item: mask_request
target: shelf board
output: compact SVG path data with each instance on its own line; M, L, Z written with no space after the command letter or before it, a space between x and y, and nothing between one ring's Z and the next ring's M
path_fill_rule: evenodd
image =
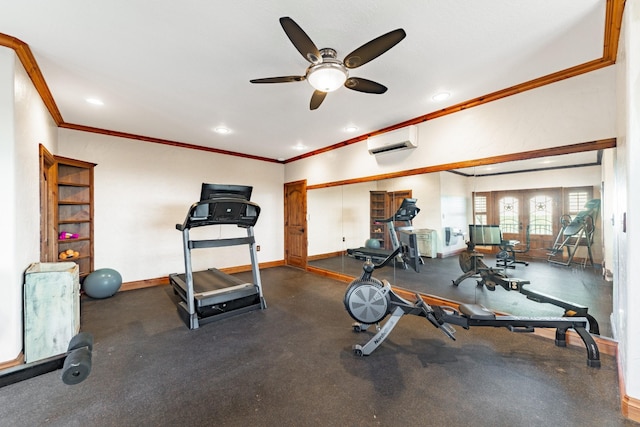
M88 241L91 239L88 237L78 237L80 238L68 239L58 239L58 244L69 243L71 243L81 241Z
M63 186L82 187L89 187L92 185L83 183L78 183L62 181L58 181L57 183L59 186Z
M60 205L90 205L90 202L88 201L71 201L59 200L58 203Z
M58 258L57 261L58 262L70 262L79 260L84 259L86 259L91 258L87 255L82 255L77 257L71 258L62 259Z

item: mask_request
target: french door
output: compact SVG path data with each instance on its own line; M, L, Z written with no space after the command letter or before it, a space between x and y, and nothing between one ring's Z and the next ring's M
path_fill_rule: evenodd
M547 248L552 247L560 225L558 219L561 214L561 207L562 193L560 189L540 189L538 190L527 190L496 192L494 209L497 214L496 220L502 231L504 240L515 240L521 242L516 249L525 250L528 242L529 248L528 256L541 258L546 257Z
M537 189L502 191L487 193L476 193L474 197L475 221L480 224L492 224L499 225L502 232L503 239L519 241L515 249L525 251L528 246L527 256L534 258L546 258L548 249L552 247L560 228L560 223L558 219L562 213L562 188L550 188L548 189Z

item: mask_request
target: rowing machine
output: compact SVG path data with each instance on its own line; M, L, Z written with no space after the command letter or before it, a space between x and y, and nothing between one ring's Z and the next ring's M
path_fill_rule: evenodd
M376 325L377 333L364 345L353 345L353 352L360 357L370 355L389 335L403 315L409 314L425 317L431 324L440 329L451 339L455 341L455 324L469 330L470 326L504 327L513 332L534 332L535 328L556 328L555 345L561 347L566 347L566 330L571 329L576 331L584 343L587 350L587 366L592 367L600 367L599 350L595 341L588 331L589 323L585 317L526 317L497 315L479 304L462 304L456 309L444 306L429 305L416 293L416 302L411 302L403 298L393 291L389 282L385 280L378 280L372 276L374 269L380 268L389 263L404 248L400 247L381 263L376 265L369 259L363 264L363 273L348 286L344 299L345 308L351 317L357 322L352 325L354 332L366 331L372 325ZM388 315L392 315L381 327L379 323Z

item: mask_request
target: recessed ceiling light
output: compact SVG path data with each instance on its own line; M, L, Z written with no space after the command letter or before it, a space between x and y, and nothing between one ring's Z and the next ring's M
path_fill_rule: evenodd
M446 100L447 99L450 97L450 93L448 92L439 92L432 96L432 100L437 102Z
M100 106L104 105L103 101L97 98L86 98L86 102L91 104L94 105Z
M351 125L353 126L348 126L344 128L344 131L350 133L356 132L359 129L357 128L359 127Z
M303 144L299 142L294 147L293 145L293 149L301 151L307 149L307 147Z
M219 134L227 134L231 132L231 130L225 127L221 126L214 128L214 132L218 133Z

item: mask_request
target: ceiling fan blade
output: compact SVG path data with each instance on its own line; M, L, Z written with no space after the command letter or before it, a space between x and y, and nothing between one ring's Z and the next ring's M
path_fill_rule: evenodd
M304 76L283 76L281 77L276 77L264 78L254 79L250 80L250 83L281 83L294 82L303 81L307 78Z
M309 37L295 21L289 17L282 17L280 20L281 25L289 39L306 60L314 64L321 61L321 55L317 47Z
M321 105L327 94L327 92L324 92L316 90L313 94L311 98L310 105L310 110L314 110L318 108Z
M346 67L352 69L360 66L374 59L389 50L407 36L403 29L396 29L377 38L363 45L352 52L345 57L344 64Z
M352 77L345 82L344 86L350 89L361 92L377 94L382 94L386 92L388 88L383 85L373 81L361 78Z

